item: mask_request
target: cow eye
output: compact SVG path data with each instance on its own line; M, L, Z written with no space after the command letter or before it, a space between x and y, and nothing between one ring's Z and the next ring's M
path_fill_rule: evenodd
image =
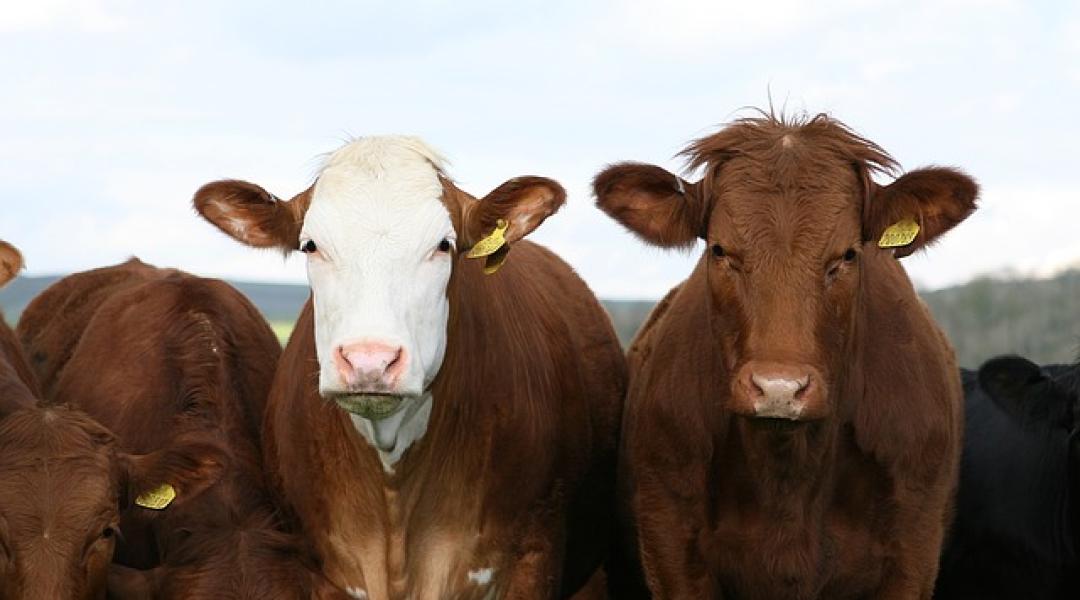
M711 250L714 257L719 258L725 257L726 253L723 247L719 244L714 244L711 246Z
M304 253L310 254L317 252L317 246L314 241L309 239L301 243L299 250Z
M856 259L857 255L857 251L853 248L849 248L843 255L843 260L848 263L852 262Z
M447 238L443 238L439 243L437 247L438 251L443 253L450 252L453 246L452 242Z
M108 526L103 529L101 534L101 538L108 540L114 537L116 532L115 528L111 526Z

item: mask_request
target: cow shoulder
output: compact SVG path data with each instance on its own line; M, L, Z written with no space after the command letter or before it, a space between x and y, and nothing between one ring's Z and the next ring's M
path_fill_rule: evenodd
M884 251L865 252L863 299L855 343L857 348L850 393L855 397L854 420L856 440L859 446L879 462L912 474L919 480L938 480L943 474L935 470L952 462L942 462L940 457L958 454L962 430L962 389L953 349L921 300L898 262Z
M713 428L717 420L716 406L708 400L723 397L727 380L714 337L702 334L703 323L707 323L708 291L703 271L699 269L666 298L666 304L654 312L651 324L635 340L636 351L632 349L629 391L625 408L624 433L627 452L646 462L668 460L673 468L680 462L705 460L711 453ZM663 453L654 452L659 448L666 448Z
M674 298L679 292L684 284L680 283L674 287L652 308L634 336L627 352L627 360L631 370L635 370L643 361L647 361L653 345L657 340L657 336L652 335L655 325L665 317Z

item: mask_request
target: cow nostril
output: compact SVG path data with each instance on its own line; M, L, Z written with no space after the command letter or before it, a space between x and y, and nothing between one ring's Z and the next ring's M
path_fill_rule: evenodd
M799 386L794 395L794 399L802 399L810 388L810 379L808 375L796 380L797 385Z

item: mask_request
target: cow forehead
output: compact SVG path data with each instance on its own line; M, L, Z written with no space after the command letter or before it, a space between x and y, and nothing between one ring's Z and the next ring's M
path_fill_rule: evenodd
M116 508L116 496L108 468L91 460L68 460L39 463L35 472L0 472L0 486L6 491L0 494L9 526L41 532L82 534L86 529L97 525L97 517L110 514Z
M437 152L417 138L401 136L378 136L358 139L350 142L330 155L319 173L311 206L332 207L354 206L370 210L383 207L407 210L441 199L443 189L440 179L445 161Z

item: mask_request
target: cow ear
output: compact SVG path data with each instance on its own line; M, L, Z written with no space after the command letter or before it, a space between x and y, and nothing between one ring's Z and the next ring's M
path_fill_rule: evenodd
M864 210L863 229L864 240L888 247L893 247L895 256L904 257L928 245L968 217L975 210L979 187L973 179L958 170L940 167L930 167L909 172L886 186L870 185L871 192ZM908 229L914 236L899 234L889 244L883 238L887 231L894 232L896 226L903 227L911 222L918 226L917 235L914 228Z
M219 480L228 463L228 456L224 448L216 443L201 441L181 441L163 449L144 455L124 455L127 479L126 494L123 500L123 508L128 508L132 504L155 510L161 510L177 504L183 504L198 496Z
M1005 356L989 360L979 370L979 384L990 396L993 402L1019 424L1028 427L1055 423L1066 418L1071 409L1069 393L1047 376L1040 366L1024 358L1016 356Z
M458 243L462 249L467 249L494 231L502 220L505 224L504 238L507 244L512 244L532 232L548 217L560 209L565 202L566 196L565 190L557 181L543 177L526 176L509 179L478 201L467 198L462 211L463 221L462 235L464 244Z
M24 265L23 258L20 252L10 244L4 241L0 240L0 286L4 285L14 278L22 269Z
M593 187L598 207L647 243L666 248L691 246L706 230L706 212L701 182L690 183L658 166L638 163L621 163L608 167L594 178Z
M246 245L259 248L277 248L287 253L297 249L304 216L310 203L312 187L288 201L282 201L256 184L238 180L223 180L204 184L196 193L193 199L194 208L205 219L227 235Z

